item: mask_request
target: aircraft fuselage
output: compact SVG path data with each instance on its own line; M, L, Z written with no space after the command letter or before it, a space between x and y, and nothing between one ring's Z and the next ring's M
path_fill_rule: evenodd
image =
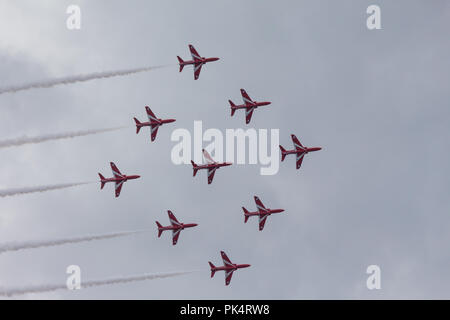
M272 103L268 101L258 102L255 101L253 104L244 104L233 106L233 109L243 109L256 108L262 106L270 105Z
M211 268L211 270L216 271L223 271L236 270L242 268L246 268L252 266L249 264L234 264L231 266L222 266Z
M222 162L224 163L207 164L201 165L197 165L196 169L200 169L198 170L205 169L218 168L226 166L232 165L232 163Z
M111 182L124 181L136 179L140 178L140 176L138 175L129 175L131 176L124 175L123 177L119 178L111 178L101 179L101 182L108 183L106 182Z
M186 228L196 227L199 224L192 223L186 224L182 223L179 225L164 226L158 229L161 230L177 230L179 229L184 230Z
M216 57L206 58L203 57L199 60L188 60L181 62L180 61L180 65L184 65L199 64L204 64L210 62L218 61L220 59Z
M305 148L305 150L298 149L289 150L287 150L283 153L288 154L306 153L322 150L321 149L323 148L317 147L314 147L310 148Z
M252 216L269 215L283 212L286 210L282 209L267 209L263 211L261 211L249 212L244 215L248 216Z
M136 126L141 127L149 126L162 125L167 123L171 123L177 121L174 119L157 119L157 121L151 122L142 122L138 124L136 124Z

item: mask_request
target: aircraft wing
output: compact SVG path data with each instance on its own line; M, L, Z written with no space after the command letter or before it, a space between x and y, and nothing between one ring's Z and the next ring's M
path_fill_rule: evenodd
M291 136L294 146L297 150L305 150L305 148L300 142L294 134L291 135Z
M160 125L152 125L150 126L151 130L151 141L154 141L156 138L159 126Z
M235 270L227 270L225 273L225 285L229 285L231 281L232 275Z
M304 152L302 153L297 153L296 156L296 169L299 169L301 166L302 162L304 158L305 153Z
M110 162L110 164L112 171L114 177L117 178L122 178L123 176L117 167L113 162Z
M170 222L171 222L172 226L179 226L181 225L177 219L176 218L174 214L169 210L168 209L168 214Z
M201 58L197 51L196 50L193 45L189 45L189 47L191 54L193 60L196 61L201 60Z
M115 186L115 197L119 197L124 181L123 180L121 181L116 181Z
M244 89L241 89L241 93L244 104L249 105L253 105L254 103L250 97L249 96Z
M172 230L172 239L173 245L176 245L181 231L181 229L175 229L177 230Z
M259 231L262 231L264 228L265 223L267 219L268 215L260 215L259 218Z
M204 149L203 150L203 155L207 163L208 162L209 164L216 163L212 158L208 152Z
M246 109L246 124L250 123L254 109L254 107L249 107L251 108Z
M225 266L233 266L232 262L230 260L224 251L221 251L221 255L223 262Z
M158 122L158 119L157 118L152 111L147 105L146 107L146 111L148 118L151 123L156 122Z
M197 80L199 77L201 70L203 64L201 63L195 63L194 66L194 80Z
M212 168L208 168L208 184L211 184L213 180L215 172L217 168L218 167L214 167Z
M258 211L260 211L265 212L266 210L266 209L261 200L256 196L254 196L254 198Z

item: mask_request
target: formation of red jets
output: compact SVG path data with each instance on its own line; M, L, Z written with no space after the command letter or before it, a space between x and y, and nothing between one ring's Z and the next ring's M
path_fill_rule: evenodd
M164 231L172 231L172 244L176 246L181 231L187 228L197 227L196 223L180 223L172 212L168 209L168 214L170 225L164 226L157 221L158 237L160 237ZM244 223L246 223L250 217L255 216L259 217L259 231L263 230L267 219L270 215L284 212L284 209L276 209L266 208L258 197L254 196L257 210L253 212L248 211L245 207L242 207L244 214ZM241 95L244 103L240 105L235 105L230 99L231 117L239 109L244 109L246 117L246 124L250 123L254 110L262 106L266 106L272 103L268 101L257 102L251 99L244 89L241 89ZM208 184L212 183L216 170L222 167L229 166L233 163L223 162L217 162L211 157L207 151L203 149L203 154L206 164L197 164L191 161L193 169L193 176L196 176L198 170L206 170ZM165 124L175 122L175 119L163 119L157 118L150 108L146 106L146 111L148 118L148 122L141 122L135 117L136 133L137 135L142 127L150 127L151 141L155 141L159 127ZM124 182L135 179L140 178L140 175L126 175L121 173L115 164L110 162L113 178L106 178L99 172L101 190L107 182L115 182L115 197L119 197ZM199 78L202 66L207 63L219 60L219 58L209 58L201 57L193 46L189 44L189 48L192 56L192 60L185 61L178 56L179 66L180 73L186 65L193 65L194 71L194 81ZM322 150L320 147L307 148L302 145L295 135L291 135L294 146L294 150L285 150L280 144L281 157L281 161L284 161L285 157L290 154L296 154L296 169L300 168L305 155L311 152ZM250 264L236 264L232 263L224 251L220 251L224 266L216 266L209 261L212 278L216 271L225 271L225 285L229 285L234 271L238 269L250 267Z

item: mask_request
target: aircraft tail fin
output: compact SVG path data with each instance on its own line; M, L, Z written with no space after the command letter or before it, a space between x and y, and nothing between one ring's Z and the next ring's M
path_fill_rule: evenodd
M101 184L101 188L102 190L105 184L104 180L105 180L104 176L100 173L98 173L99 176L101 180L100 179Z
M242 208L244 212L244 222L245 224L248 220L250 216L248 211L245 207L242 207Z
M230 100L228 100L231 107L231 116L233 116L236 110L236 105Z
M193 176L196 176L198 169L198 168L197 164L193 163L195 162L191 160L191 161L193 168Z
M156 222L158 229L158 237L160 237L163 231L162 228L163 227L157 220Z
M286 154L286 150L280 145L279 147L281 151L282 157L281 156L281 161L284 161L285 158L287 153Z
M184 67L184 62L182 58L178 56L177 57L180 65L179 72L183 72L182 71Z
M212 262L208 262L210 266L211 270L211 278L213 277L216 271L215 268L216 268Z
M136 134L138 134L141 128L141 122L136 118L134 118L134 120L136 124Z

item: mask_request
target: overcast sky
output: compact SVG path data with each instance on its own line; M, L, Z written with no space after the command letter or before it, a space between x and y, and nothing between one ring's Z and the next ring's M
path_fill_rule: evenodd
M0 0L0 86L7 86L74 74L168 64L172 67L124 77L0 95L0 139L86 129L131 125L120 131L0 150L0 189L5 188L96 180L98 171L110 177L109 161L114 161L124 174L139 174L143 178L125 183L120 198L114 198L112 184L100 190L98 183L63 190L0 199L0 242L29 241L149 228L151 232L116 239L7 253L0 255L0 285L7 287L65 283L67 265L80 265L83 279L89 280L142 273L203 270L186 276L80 290L28 295L24 298L93 299L188 299L413 298L450 298L449 253L450 202L449 55L450 2L444 0L428 1L245 1L22 1ZM250 126L259 129L280 128L280 144L292 149L291 132L306 146L321 146L324 150L308 155L299 171L292 156L282 163L278 175L261 177L258 165L237 165L218 170L212 185L207 185L204 171L193 178L190 165L175 166L170 160L171 132L177 128L193 129L194 120L203 120L203 128L246 128L242 110L231 119L227 100L240 101L239 89L244 87L253 99L272 101L272 105L256 110ZM199 80L194 82L191 66L178 74L176 55L189 59L188 43L192 43L202 56L218 56L221 60L204 66ZM156 141L151 144L147 127L136 136L132 118L146 120L144 105L150 105L158 117L178 119L160 129ZM199 227L183 231L175 247L166 233L158 240L155 219L168 225L167 210L172 210L180 221L198 223ZM256 218L244 224L241 206L255 211L253 196L258 195L267 207L284 208L286 212L269 217L263 232L258 231ZM221 265L220 250L224 250L234 263L250 263L252 267L235 272L230 286L225 287L222 272L210 279L207 261ZM71 31L66 28L66 7L72 3L81 6L81 30ZM382 30L366 29L367 6L376 3L381 7ZM366 268L373 263L381 267L381 290L366 289Z

